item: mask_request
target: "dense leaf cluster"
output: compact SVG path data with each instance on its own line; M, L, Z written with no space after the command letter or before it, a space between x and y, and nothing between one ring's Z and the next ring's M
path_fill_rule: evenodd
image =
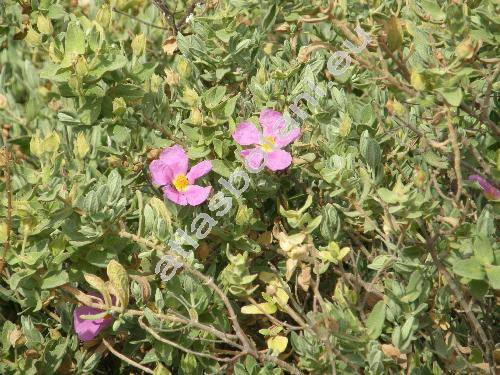
M500 254L497 236L500 170L498 92L499 1L495 0L378 0L374 1L186 0L2 0L0 4L0 167L0 294L1 374L117 374L121 373L270 375L275 374L449 374L494 373L500 356L497 307L500 285ZM154 269L181 232L192 233L192 221L199 213L210 213L208 203L195 207L174 205L152 183L148 168L162 149L174 145L183 146L193 163L211 159L213 170L202 181L231 200L229 212L218 218L209 235L195 244L172 279L163 283ZM289 114L299 122L302 136L288 148L294 161L285 171L250 173L250 185L241 196L228 192L219 180L244 167L232 134L242 120L258 124L259 113L267 107ZM83 343L75 333L74 312L78 306L92 306L103 314L85 319L109 318L114 321L94 339ZM371 39L360 53L350 53L344 74L332 75L328 67L332 54L360 44L359 26Z

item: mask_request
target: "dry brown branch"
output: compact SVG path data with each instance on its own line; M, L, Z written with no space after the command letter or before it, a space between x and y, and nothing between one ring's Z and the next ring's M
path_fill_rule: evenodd
M461 158L460 149L458 143L456 131L453 125L450 112L448 112L447 125L449 134L449 138L451 142L454 155L454 166L457 184L457 190L455 196L455 201L459 202L462 192L462 181L461 162Z

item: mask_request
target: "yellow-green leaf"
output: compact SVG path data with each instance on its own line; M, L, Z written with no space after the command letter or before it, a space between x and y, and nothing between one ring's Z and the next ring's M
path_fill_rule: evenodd
M74 152L77 158L79 159L83 159L88 152L89 150L89 145L86 138L84 133L80 132L77 137L76 142L74 148Z
M111 260L107 267L107 274L109 279L115 290L117 297L120 302L122 308L124 309L127 307L129 299L129 278L126 270L121 264L114 260Z
M38 134L37 134L31 138L30 143L30 151L34 156L39 157L43 154L43 143Z
M49 35L52 34L53 30L52 24L50 18L43 16L45 15L39 14L37 20L37 27L39 32L43 34Z
M281 336L276 336L268 339L267 342L268 348L270 349L274 352L278 354L283 353L286 349L288 342L288 341L287 337Z
M272 314L276 312L278 310L277 309L276 305L268 302L264 302L266 303L262 303L255 305L251 305L243 306L241 309L242 314L255 315L264 314L264 313L268 314Z
M106 283L99 277L95 275L91 274L84 273L84 277L88 284L94 289L100 292L104 299L105 304L108 306L112 306L112 300L108 290L106 286Z
M57 151L59 147L60 143L60 138L57 132L52 132L44 139L43 144L43 151L49 153Z

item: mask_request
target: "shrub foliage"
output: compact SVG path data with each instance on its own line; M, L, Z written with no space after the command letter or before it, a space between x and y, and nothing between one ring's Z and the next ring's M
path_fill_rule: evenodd
M0 231L1 374L139 373L164 374L448 374L495 373L498 332L497 298L500 287L500 254L496 237L500 168L498 112L498 0L325 1L239 0L151 0L2 0L0 6L0 123L2 127ZM190 157L190 165L209 159L213 167L201 184L226 197L230 207L195 245L183 245L187 255L171 279L164 283L154 269L182 230L191 235L198 229L193 218L202 213L210 215L209 202L196 206L175 205L151 181L149 166L163 148L179 144ZM249 186L241 195L227 190L220 181L245 168L232 134L242 120L258 124L259 113L267 107L291 115L300 123L301 137L287 148L294 160L288 169L250 174ZM89 305L86 320L112 319L93 340L82 342L75 332L74 310ZM358 29L370 36L366 48L345 55L343 74L331 74L331 54L361 45ZM234 181L235 189L242 189L242 181Z

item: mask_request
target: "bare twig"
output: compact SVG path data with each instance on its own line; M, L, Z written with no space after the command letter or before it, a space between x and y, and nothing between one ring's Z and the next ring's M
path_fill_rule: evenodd
M486 116L484 112L480 114L476 114L474 110L471 107L464 103L460 104L460 108L470 116L478 120L489 127L493 132L496 136L500 136L500 128L492 121Z
M158 341L165 343L180 350L193 355L210 359L220 362L231 362L233 358L221 358L208 354L200 352L194 351L161 336L143 322L143 317L140 317L138 320L140 326L145 330Z
M283 326L289 329L290 330L299 330L303 328L304 327L294 326L289 324L285 322L283 322L269 314L265 312L265 310L251 297L247 297L248 301L254 306L264 315L274 324L278 326Z
M120 14L130 18L138 22L146 25L151 27L163 30L169 30L168 28L156 25L129 14L121 11L115 8L112 8L113 11Z
M175 20L174 14L170 11L168 7L164 2L163 0L152 0L153 2L169 21L175 35L178 33L178 29Z
M182 29L186 22L190 14L192 14L198 3L202 4L202 1L197 1L195 0L186 8L184 16L181 18L177 24L177 29L180 30Z
M462 192L462 183L461 160L461 156L456 133L455 129L453 125L450 112L448 112L447 117L447 125L449 134L449 138L451 142L454 155L454 167L456 176L457 186L457 190L455 196L455 201L459 202Z
M102 340L103 343L110 352L117 357L130 365L143 371L149 374L153 374L155 372L154 371L136 362L124 355L119 352L115 349L114 350L113 346L105 339Z
M486 79L487 86L483 103L482 107L482 117L487 117L488 115L488 110L489 108L492 91L493 84L496 80L496 78L498 75L500 71L500 63L497 65L493 74Z

